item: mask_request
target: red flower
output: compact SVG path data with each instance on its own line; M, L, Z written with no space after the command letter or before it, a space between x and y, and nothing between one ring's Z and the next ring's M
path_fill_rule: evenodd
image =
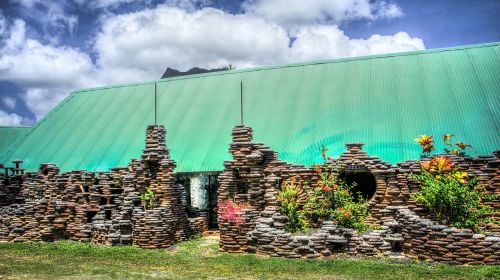
M218 207L217 206L217 211L220 220L225 221L233 222L239 225L243 224L245 222L244 211L245 209L249 208L250 205L247 203L236 203L231 200L227 200L225 201L221 201Z
M328 186L324 186L323 189L324 192L330 192L331 190L332 189Z
M321 171L321 166L318 164L317 163L314 167L314 168L317 174L318 172L318 174L321 173L322 169Z

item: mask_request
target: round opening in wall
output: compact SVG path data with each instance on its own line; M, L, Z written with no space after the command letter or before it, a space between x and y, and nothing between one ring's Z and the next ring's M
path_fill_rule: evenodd
M372 198L376 191L376 181L374 176L370 172L366 171L344 171L338 177L350 185L355 184L354 188L352 189L353 193L360 193L364 198L368 200Z

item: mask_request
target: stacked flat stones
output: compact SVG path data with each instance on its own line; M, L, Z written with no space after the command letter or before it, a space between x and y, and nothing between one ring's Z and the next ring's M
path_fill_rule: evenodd
M138 238L134 244L148 248L165 248L198 232L206 227L200 219L189 221L186 216L186 207L184 189L176 183L174 174L175 162L171 160L165 143L165 128L156 125L147 127L146 147L140 159L132 161L127 168L115 168L108 172L95 173L80 170L59 174L59 169L53 164L42 164L38 172L11 175L8 179L4 174L0 174L0 240L11 241L49 241L67 238L78 241L89 241L102 245L115 245L132 244L134 236ZM139 197L145 190L147 186L151 186L156 194L160 208L144 212Z
M138 210L134 211L132 220L133 226L133 244L140 247L149 249L160 248L166 248L178 241L175 236L175 228L171 227L171 223L175 218L170 210L164 207L158 207L158 208L147 210Z
M219 176L218 180L220 184L218 195L219 203L226 200L233 200L239 203L249 203L250 208L245 211L245 223L241 225L219 220L219 228L221 232L220 251L233 252L247 251L247 233L254 229L256 219L263 210L278 212L278 205L275 197L276 191L276 185L282 180L297 176L297 183L318 179L312 170L299 165L294 165L278 160L278 154L262 143L252 143L253 131L250 127L241 125L235 127L232 132L232 141L229 151L234 158L224 162L225 169Z
M391 229L387 226L382 226L382 229L368 232L362 235L351 229L339 227L331 221L325 221L321 227L312 233L306 234L292 234L284 230L284 226L286 222L286 217L278 213L270 211L263 211L257 220L255 229L249 233L249 240L248 251L263 254L291 258L311 258L326 257L336 254L341 253L364 256L370 256L392 252L398 241L402 241L401 234L393 233Z
M333 254L342 253L358 256L371 256L383 254L388 255L395 252L404 251L408 257L414 256L422 260L427 260L457 264L500 264L500 235L494 233L486 235L480 234L474 234L471 230L451 228L420 217L406 206L389 206L387 210L392 212L394 220L387 219L383 221L379 230L373 230L361 235L353 230L340 227L326 220L320 228L309 234L292 234L283 230L287 218L277 212L263 211L257 220L254 230L248 233L248 252L291 258L310 258L327 257Z
M461 249L462 257L471 252L472 258L441 257L439 250L452 254L452 249L442 250L441 246L447 246L451 243L436 239L438 235L430 235L428 242L434 239L433 243L435 253L428 253L432 248L425 247L425 238L417 239L415 250L408 239L412 231L418 232L415 218L428 216L427 211L411 199L411 194L420 190L419 184L410 174L420 172L419 161L408 161L394 165L369 156L362 149L363 143L346 143L347 151L338 158L331 161L332 165L338 163L346 168L356 168L366 170L375 176L376 192L369 202L372 216L369 222L381 224L381 229L368 232L362 235L352 230L338 227L328 220L313 234L296 236L284 231L286 218L279 214L275 187L285 180L295 177L298 184L305 182L317 182L318 178L313 169L298 165L294 165L278 160L277 153L260 143L252 143L252 128L244 126L236 126L233 130L233 139L229 151L234 158L224 162L225 170L219 177L219 203L228 199L238 202L248 202L251 207L245 213L245 223L239 226L227 221L218 221L221 232L220 250L230 252L255 252L275 256L312 258L328 256L335 253L369 256L403 251L410 256L415 255L420 258L453 263L495 263L493 259L498 260L499 250L495 235L483 237L458 230L453 237L456 242L451 247L458 244L467 247ZM493 156L473 158L467 157L452 157L453 162L472 175L480 176L480 180L486 184L488 193L500 194L499 152L495 152ZM412 222L396 218L396 209L405 209L406 213L412 213ZM498 199L485 203L495 209L500 207ZM498 226L492 224L486 228L491 231L499 231ZM467 241L458 237L460 234L474 241ZM495 219L499 219L499 214L494 214ZM477 250L470 246L473 242ZM414 229L408 227L413 223ZM406 235L403 239L403 229ZM488 244L493 247L487 249Z
M438 224L428 219L423 219L406 207L389 207L391 211L395 212L394 218L398 224L404 239L403 246L404 250L409 254L414 255L423 260L430 260L455 264L500 264L500 234L492 233L487 235L479 234L474 234L471 230L465 229L457 229Z
M176 165L174 161L169 158L169 153L165 143L166 131L163 126L155 125L149 125L146 131L146 146L140 161L134 161L131 165L132 169L137 171L138 185L143 185L141 189L141 193L145 191L145 187L149 185L155 194L158 206L153 209L144 210L141 206L134 206L132 222L132 236L133 244L145 248L165 248L176 242L187 239L193 233L192 226L188 220L186 210L187 206L183 196L184 190L182 186L176 183L174 171Z

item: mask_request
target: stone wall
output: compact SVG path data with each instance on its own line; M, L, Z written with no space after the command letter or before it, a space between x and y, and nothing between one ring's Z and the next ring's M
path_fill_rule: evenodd
M284 231L286 218L279 213L275 189L285 180L295 177L298 183L309 182L313 184L319 179L313 168L290 164L279 160L277 154L264 144L252 142L253 132L250 127L236 126L232 133L233 139L229 150L234 159L224 162L225 169L219 177L219 201L230 199L236 202L249 202L250 208L245 211L245 221L243 226L220 220L219 225L221 233L220 250L230 252L254 252L276 256L313 258L328 256L335 253L345 253L368 256L401 251L420 258L453 263L498 263L498 250L497 235L491 235L478 242L492 242L493 250L473 249L467 241L468 235L464 233L461 240L455 239L460 235L449 237L460 244L466 244L462 251L455 251L445 248L441 251L449 256L446 258L438 254L422 254L420 250L426 250L428 247L417 247L419 241L410 242L414 230L408 221L417 217L422 220L423 224L413 223L414 228L417 224L421 226L429 221L425 219L428 215L424 208L412 201L410 195L420 189L419 184L409 174L420 172L418 161L409 161L393 165L366 154L362 149L363 143L351 143L346 145L347 151L337 159L332 159L330 164L340 164L347 174L359 172L367 173L374 177L376 188L373 195L369 200L371 216L368 222L380 224L380 229L361 235L350 229L340 228L327 220L320 229L308 235L293 235ZM488 186L487 191L491 193L500 194L499 152L492 156L474 158L470 157L452 157L453 162L471 174L477 176ZM472 252L476 258L461 258L457 252ZM495 209L500 209L500 200L486 202ZM490 231L499 231L498 225L490 224L486 229ZM396 214L393 207L405 209ZM442 246L446 247L446 243L434 243ZM500 219L497 212L494 217ZM469 231L456 230L460 233ZM430 241L435 236L430 234Z
M97 244L108 245L133 244L148 248L163 248L199 232L203 225L199 217L191 219L187 216L184 188L176 183L174 174L175 162L171 160L165 142L166 131L162 126L152 125L146 129L146 146L140 159L132 160L127 168L114 168L109 172L100 172L74 171L61 174L55 164L43 164L38 172L23 172L17 170L8 176L0 174L0 240L15 241L49 241L66 238L79 241L91 241ZM158 206L151 210L144 210L138 196L144 192L150 186L156 195Z
M403 239L402 245L405 252L416 256L422 260L430 260L444 262L452 264L500 264L500 234L474 234L471 230L465 229L457 229L438 224L428 219L423 219L407 208L402 207L390 210L396 210L394 215L397 226L397 230L401 232Z

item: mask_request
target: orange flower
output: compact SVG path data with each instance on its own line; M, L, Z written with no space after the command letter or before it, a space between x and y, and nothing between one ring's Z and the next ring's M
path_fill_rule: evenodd
M324 186L323 189L324 192L328 192L332 190L331 189L329 186Z
M415 139L415 141L419 143L422 148L422 152L425 153L429 153L435 149L434 145L433 136L429 135L420 135L420 137Z
M321 165L317 164L314 166L314 168L317 174L318 172L318 174L321 173L322 169L321 171Z
M422 147L431 144L433 144L433 136L429 135L420 135L420 137L415 139L415 141L419 143Z
M348 217L351 215L351 211L350 210L346 210L344 213L345 216Z
M340 207L336 209L338 210L336 211L342 211L343 210L342 207Z
M424 161L420 163L421 167L427 171L429 171L431 167L432 163L432 161L430 160L428 161Z
M453 168L453 164L451 161L451 159L445 156L436 156L431 160L433 161L433 165L438 173L448 172L452 170Z

